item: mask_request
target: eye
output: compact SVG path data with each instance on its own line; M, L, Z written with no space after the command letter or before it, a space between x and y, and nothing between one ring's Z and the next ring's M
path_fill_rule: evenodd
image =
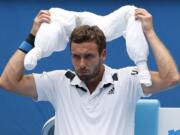
M85 59L93 59L95 56L91 54L86 54L85 57Z
M73 59L78 60L81 58L80 55L73 54L72 57Z

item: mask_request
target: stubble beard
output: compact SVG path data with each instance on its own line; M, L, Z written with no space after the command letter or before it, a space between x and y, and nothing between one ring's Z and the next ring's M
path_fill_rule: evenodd
M86 83L91 82L97 77L99 76L101 67L101 62L99 61L100 62L96 65L95 66L93 71L92 74L86 75L79 75L77 71L75 69L75 71L77 75L80 79L82 81Z

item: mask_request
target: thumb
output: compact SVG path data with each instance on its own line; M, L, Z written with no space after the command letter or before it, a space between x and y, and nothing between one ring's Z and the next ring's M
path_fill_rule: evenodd
M140 20L142 23L142 21L144 17L143 15L135 15L135 20Z

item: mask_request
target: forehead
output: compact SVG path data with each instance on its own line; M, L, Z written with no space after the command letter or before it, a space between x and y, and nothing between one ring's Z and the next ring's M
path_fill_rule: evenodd
M76 43L72 42L71 47L71 52L74 53L86 53L84 52L89 53L94 52L94 53L98 52L98 48L96 43L94 42L90 42Z

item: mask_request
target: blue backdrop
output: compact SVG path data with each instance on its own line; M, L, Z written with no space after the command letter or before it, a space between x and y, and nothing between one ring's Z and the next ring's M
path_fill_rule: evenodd
M180 7L179 9L180 2L171 0L162 2L157 0L145 1L147 0L123 0L119 1L115 0L109 1L95 1L82 0L76 1L50 0L52 1L44 0L29 0L23 1L19 0L5 1L0 0L0 5L0 69L1 74L8 60L14 52L18 47L20 43L24 40L30 31L33 19L40 9L48 9L51 7L59 7L64 8L68 10L85 11L89 11L93 12L97 14L104 15L109 13L115 10L121 6L129 4L133 4L137 6L145 8L152 13L154 21L154 26L156 31L159 36L171 53L175 60L179 70L180 60L179 61L180 55L180 40L179 36L180 26ZM31 98L19 96L0 89L0 135L36 135L40 134L41 129L44 122L55 113L52 107L49 103L37 103L33 102ZM133 63L128 57L126 51L124 39L120 38L109 43L108 44L108 54L106 64L116 68L126 66L133 65ZM66 69L71 68L71 61L70 57L69 48L64 51L59 53L55 53L51 56L40 61L36 69L32 72L41 72L45 70L48 71L56 69ZM168 91L156 94L150 98L155 98L160 100L161 106L166 107L180 107L180 87L178 86ZM152 53L150 51L149 61L148 61L150 69L155 70L157 69Z

